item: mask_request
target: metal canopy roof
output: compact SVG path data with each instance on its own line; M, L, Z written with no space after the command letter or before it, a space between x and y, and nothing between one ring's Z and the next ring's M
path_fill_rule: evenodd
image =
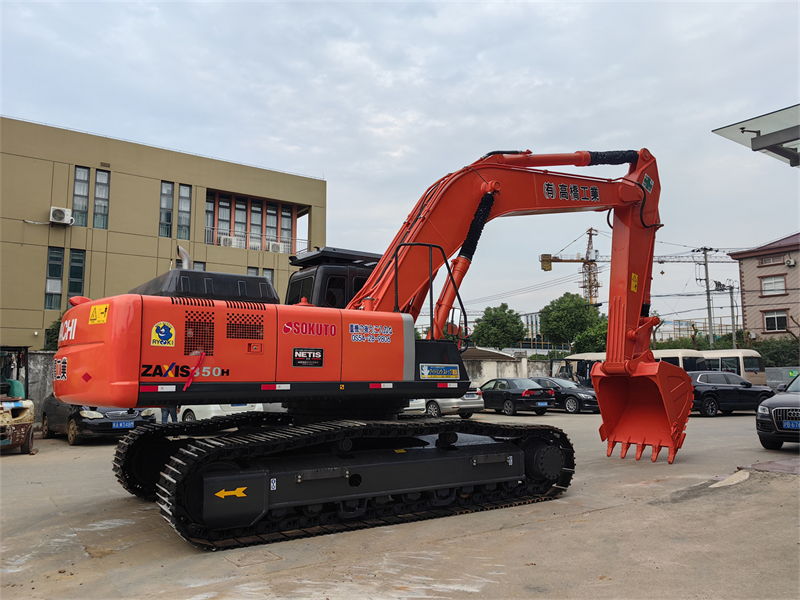
M769 155L795 167L800 165L800 104L713 130L713 132L732 141Z

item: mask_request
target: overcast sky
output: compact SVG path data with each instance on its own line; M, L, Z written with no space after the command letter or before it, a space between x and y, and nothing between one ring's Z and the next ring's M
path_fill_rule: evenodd
M327 245L382 253L421 194L432 182L493 150L526 149L541 153L648 148L657 158L663 188L657 254L683 254L700 245L730 250L758 246L798 231L798 169L712 134L711 130L798 103L798 2L535 2L405 3L359 2L64 3L2 2L2 115L316 177L325 177L328 196ZM488 224L461 294L465 302L502 294L502 299L467 304L474 311L505 301L518 312L535 312L565 292L579 293L578 265L558 264L548 274L539 268L540 253L584 252L588 227L602 231L595 243L601 254L610 254L610 232L602 213L501 218ZM653 308L668 318L704 318L704 296L662 296L700 292L692 265L668 263L655 268ZM711 279L739 281L736 266L711 264ZM581 168L586 175L622 177L625 168ZM715 299L715 316L729 316L727 295ZM601 299L606 301L607 275L602 275ZM509 293L548 284L537 292Z

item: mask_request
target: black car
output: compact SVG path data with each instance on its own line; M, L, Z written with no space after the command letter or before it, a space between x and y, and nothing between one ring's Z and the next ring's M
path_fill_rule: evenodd
M757 411L756 427L760 442L764 448L774 450L780 449L784 442L800 443L800 377L796 377L785 390L762 402Z
M131 409L108 407L92 407L67 404L59 401L51 394L42 404L42 439L52 438L56 434L66 434L69 445L79 445L84 438L95 437L116 437L123 436L135 427L146 424L155 422L155 410L150 408L140 409Z
M536 377L532 380L546 388L553 389L554 393L554 404L553 408L559 409L563 409L567 412L573 414L579 413L583 410L589 410L595 412L599 412L599 407L594 389L580 386L571 380L551 377L541 378Z
M699 411L702 416L713 417L720 411L724 414L730 414L735 410L756 410L761 403L774 395L774 391L768 386L755 385L743 378L733 373L717 371L693 371L688 373L691 377L694 390L693 410Z
M480 387L483 396L484 408L493 409L498 413L503 413L509 416L513 415L518 411L532 411L539 415L545 414L548 408L553 408L554 392L550 389L545 389L534 381L526 378L505 378L491 380Z

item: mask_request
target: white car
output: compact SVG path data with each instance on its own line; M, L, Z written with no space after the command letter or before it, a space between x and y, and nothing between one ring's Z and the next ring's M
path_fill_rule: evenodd
M457 414L462 418L467 419L471 417L474 412L479 412L484 409L484 405L481 390L474 388L469 388L465 395L459 398L426 399L414 399L409 401L409 406L403 410L407 413L418 414L425 413L429 416L434 417L438 417L449 414Z
M232 404L222 405L218 404L198 405L187 405L178 407L178 420L184 422L206 419L218 416L223 416L252 411L260 411L262 407L261 403L244 403L240 404Z

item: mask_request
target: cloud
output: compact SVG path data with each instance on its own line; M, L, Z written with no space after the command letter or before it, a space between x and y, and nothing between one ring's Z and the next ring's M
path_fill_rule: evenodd
M658 159L663 186L660 239L689 246L751 247L798 230L798 171L711 134L714 128L795 104L798 86L798 4L786 3L513 2L441 3L2 3L2 114L285 171L325 177L328 183L328 244L382 252L418 198L432 182L493 150L527 149L538 153L649 148ZM537 255L555 252L590 226L607 229L602 214L497 219L487 229L461 294L476 298L566 275L567 271L540 272ZM513 297L508 304L520 311L534 311L575 285L566 285L538 293ZM693 267L671 265L654 282L654 293L685 287ZM581 172L602 177L619 177L625 169L605 167ZM597 242L603 255L611 251L606 238Z

